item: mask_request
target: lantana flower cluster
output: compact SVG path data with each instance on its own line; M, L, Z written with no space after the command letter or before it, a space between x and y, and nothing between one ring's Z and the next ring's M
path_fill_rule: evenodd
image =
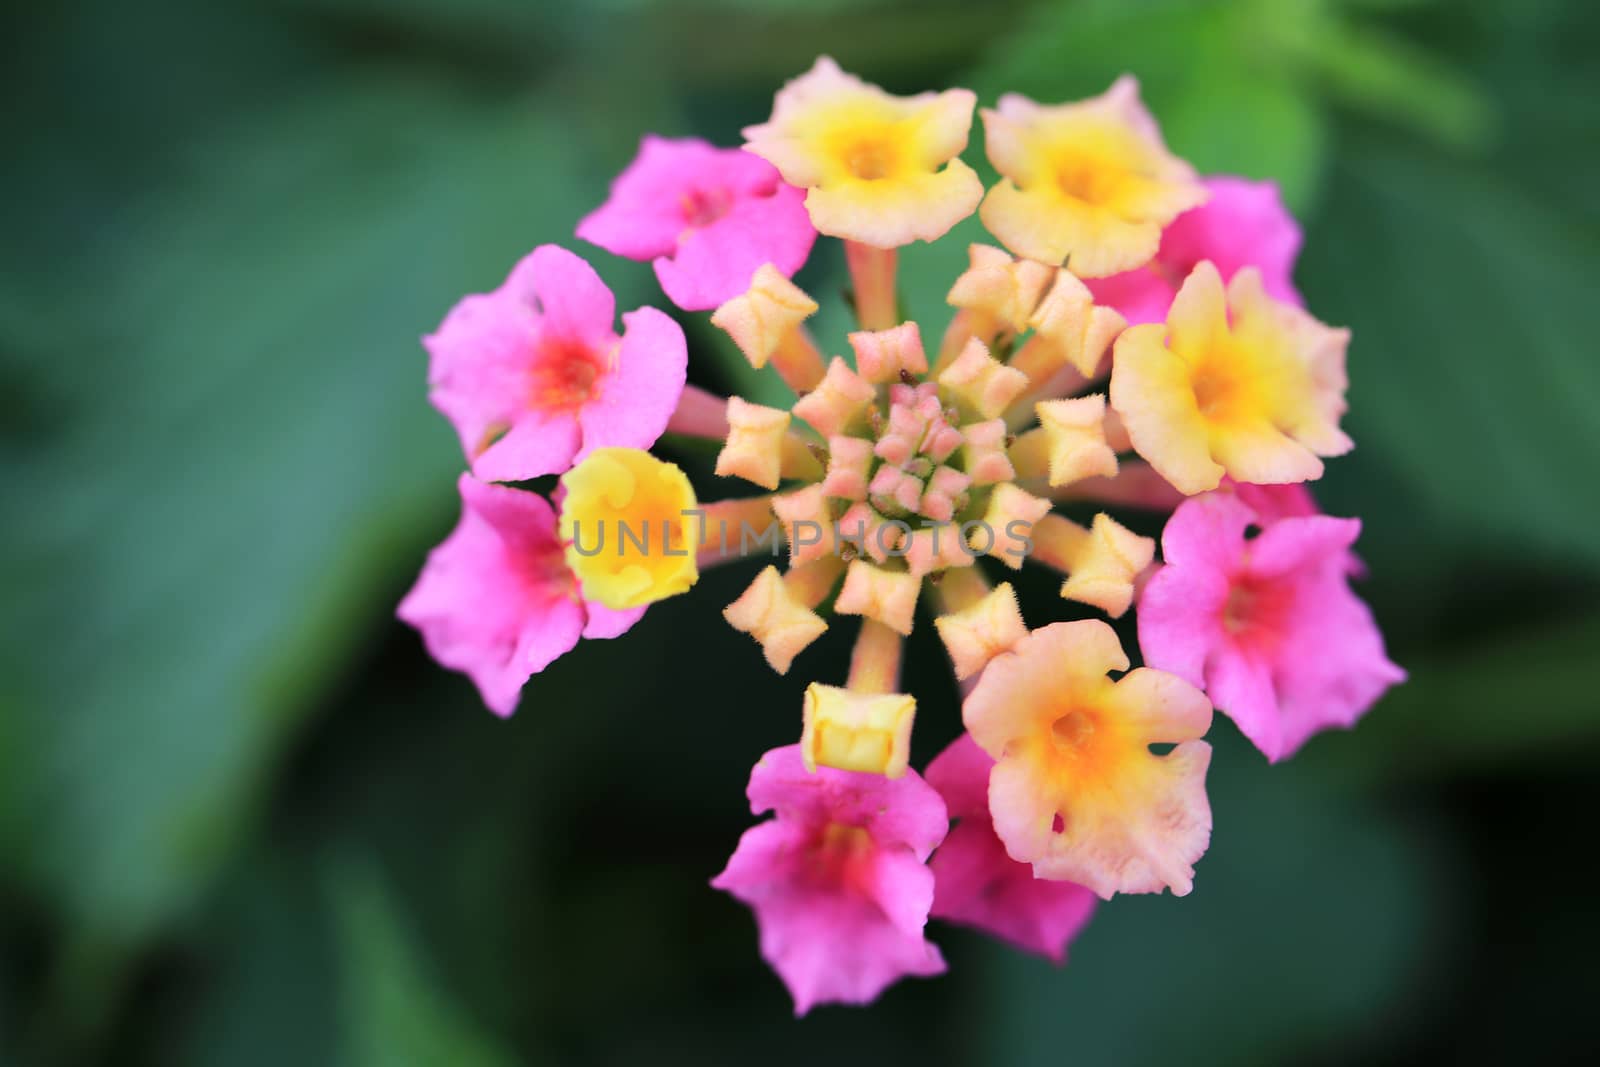
M1090 100L1046 105L1012 94L980 113L993 187L964 162L977 98L965 89L896 97L822 60L778 91L771 114L736 149L650 136L576 235L618 256L651 261L666 297L683 312L705 312L755 368L770 368L797 397L786 410L686 385L686 338L673 316L645 306L617 317L613 295L583 258L554 244L536 248L495 291L464 298L426 340L432 403L456 426L466 460L460 525L430 556L399 610L441 664L468 674L493 712L511 715L528 680L581 640L621 637L652 603L690 590L702 569L760 556L781 537L787 566L765 565L723 614L783 674L832 626L858 628L847 678L811 681L794 721L796 740L755 760L747 796L757 816L712 884L753 909L762 953L803 1013L819 1002L868 1003L898 978L944 971L928 920L966 924L1058 962L1099 901L1119 893L1190 892L1213 826L1206 788L1214 707L1272 761L1287 759L1320 730L1351 727L1403 672L1388 659L1371 613L1351 589L1360 521L1322 515L1306 486L1353 444L1344 431L1347 333L1308 314L1290 278L1301 237L1272 183L1200 174L1168 149L1131 76ZM909 760L918 700L900 685L902 651L922 609L930 612L963 696L961 723L925 725L955 739L919 773ZM951 279L942 335L900 314L896 249L939 239L975 211L997 244L971 244L966 271ZM806 327L819 304L793 282L819 234L842 241L858 330L829 352ZM684 471L647 451L665 431L720 441L715 473L753 491L702 505ZM1060 620L1029 628L1009 576L1027 563L1059 573ZM1171 511L1157 544L1114 517L1137 509ZM1136 611L1139 667L1107 621ZM1056 511L1067 504L1104 508L1085 526ZM513 483L559 475L550 498Z

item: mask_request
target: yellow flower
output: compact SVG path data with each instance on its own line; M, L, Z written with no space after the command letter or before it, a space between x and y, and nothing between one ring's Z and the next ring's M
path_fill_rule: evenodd
M559 531L568 565L580 582L583 597L615 610L637 607L685 592L697 581L695 497L686 475L677 467L638 449L612 447L597 449L560 479L567 493L561 507Z
M1130 665L1112 628L1097 619L1052 624L1028 635L988 664L963 707L964 722L976 743L998 762L989 781L989 802L995 829L1013 860L1032 864L1036 877L1076 882L1107 898L1114 893L1159 892L1164 886L1181 896L1192 889L1193 865L1208 845L1212 819L1203 784L1211 749L1200 739L1209 728L1213 709L1203 693L1177 676L1144 667L1111 681L1107 673L1126 671ZM1151 751L1155 744L1175 745L1162 756Z
M1172 486L1189 495L1216 488L1224 474L1246 483L1279 484L1316 479L1324 472L1320 456L1341 455L1354 445L1337 425L1345 409L1345 354L1350 332L1324 325L1300 309L1267 297L1255 267L1239 271L1225 290L1217 270L1208 260L1196 266L1174 300L1166 324L1144 324L1125 331L1115 343L1110 391L1112 408L1120 415L1135 448Z
M917 239L932 242L974 211L983 194L980 179L957 157L967 144L975 95L964 88L900 98L843 71L829 57L821 57L808 73L788 83L777 95L769 122L745 129L746 149L772 162L789 184L808 189L806 204L814 226L821 233L880 248L894 248Z
M1184 211L1203 203L1207 193L1191 167L1167 151L1155 122L1139 99L1137 80L1124 75L1103 95L1075 103L1047 106L1013 93L1002 97L997 110L983 110L988 157L1003 177L984 200L980 212L984 225L1015 254L1051 264L1064 263L1079 277L1102 277L1141 266L1155 256L1163 228Z

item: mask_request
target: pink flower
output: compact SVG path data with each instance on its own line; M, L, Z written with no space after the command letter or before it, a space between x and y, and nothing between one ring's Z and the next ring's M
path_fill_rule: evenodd
M752 907L757 918L762 955L788 987L800 1016L820 1002L867 1004L903 975L939 975L946 968L941 954L923 935L934 892L934 876L925 863L948 829L946 809L938 794L912 770L897 778L823 767L807 773L798 744L770 750L754 767L747 792L754 814L775 811L776 818L746 830L725 869L711 883Z
M1029 865L1012 860L995 832L988 805L988 781L994 762L968 734L964 733L928 765L925 779L943 796L951 816L958 820L929 864L935 876L935 893L931 916L975 927L1061 964L1066 947L1092 916L1096 900L1094 893L1075 883L1037 879Z
M1370 611L1348 586L1349 550L1361 530L1359 520L1310 515L1271 518L1254 511L1239 494L1214 492L1185 501L1168 521L1162 540L1165 565L1146 585L1139 606L1139 637L1147 663L1204 686L1211 699L1272 762L1292 755L1310 736L1326 728L1351 726L1389 686L1405 679L1405 672L1387 659L1381 637ZM1247 540L1247 527L1260 525L1260 535Z
M613 182L608 201L581 221L576 236L624 257L641 261L653 258L656 275L668 297L683 310L710 310L747 291L756 269L769 262L787 278L800 268L808 257L816 234L805 208L803 191L783 183L777 170L765 160L738 149L721 149L694 138L675 140L646 135L635 159Z
M430 555L416 583L399 605L397 616L419 630L431 655L443 666L466 673L477 686L486 705L500 716L511 715L528 678L574 647L580 637L607 638L619 636L636 622L645 609L615 611L581 600L558 539L556 515L545 499L535 493L483 483L463 473L458 484L464 508L458 526Z
M1292 272L1301 243L1301 230L1283 204L1276 183L1221 176L1204 179L1210 196L1204 204L1182 214L1164 230L1157 256L1144 267L1103 278L1085 280L1098 304L1116 309L1133 325L1164 321L1179 286L1199 262L1210 259L1226 284L1242 267L1255 266L1261 271L1265 291L1270 297L1299 306L1303 303L1292 281Z
M625 333L619 338L614 330L616 300L589 264L561 247L544 244L518 263L498 290L464 297L424 343L430 354L431 402L454 423L474 474L483 481L515 481L562 472L593 449L606 446L649 448L663 432L685 384L687 353L683 332L671 318L651 307L624 314Z
M1258 525L1268 525L1281 518L1317 516L1324 514L1306 483L1292 483L1276 485L1260 485L1236 482L1227 478L1223 484L1256 513ZM1347 574L1356 578L1366 577L1366 566L1354 552L1346 552L1345 569Z

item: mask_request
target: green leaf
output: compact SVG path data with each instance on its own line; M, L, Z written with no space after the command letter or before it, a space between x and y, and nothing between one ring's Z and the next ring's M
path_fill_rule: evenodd
M1221 56L1213 67L1200 67L1189 89L1174 95L1158 114L1171 149L1190 161L1201 173L1224 173L1277 182L1287 203L1298 209L1313 201L1325 166L1327 132L1325 120L1312 93L1289 79L1264 77L1242 69L1231 57Z
M187 904L234 846L283 747L333 669L361 641L360 622L385 609L399 559L414 560L453 512L452 476L462 462L448 425L426 405L425 358L417 342L462 292L493 287L519 255L541 240L569 241L571 222L594 195L572 152L550 153L546 145L572 143L572 127L537 110L464 99L425 81L373 77L321 86L215 138L185 166L186 178L142 202L107 241L37 303L58 315L53 347L26 352L25 381L43 396L71 397L59 420L0 455L8 474L5 646L32 650L7 667L18 693L6 732L28 760L0 786L0 810L28 813L30 840L15 876L62 910L79 937L128 944ZM69 319L70 298L92 292L98 316Z
M1411 680L1391 691L1361 724L1358 733L1326 758L1342 772L1410 782L1559 756L1592 742L1599 732L1592 661L1595 648L1600 648L1600 616L1590 616L1497 635L1407 664Z
M1207 782L1216 822L1210 849L1198 865L1195 891L1180 901L1167 896L1117 897L1103 905L1071 949L1064 969L987 943L976 963L985 968L975 1006L987 1019L968 1058L1009 1067L1066 1062L1131 1064L1289 1062L1314 1047L1332 1060L1359 1059L1358 1052L1377 1043L1386 1015L1423 992L1417 976L1443 926L1439 901L1446 891L1438 866L1446 851L1420 827L1384 819L1347 791L1327 787L1289 766L1270 767L1220 718L1209 739L1218 747ZM940 931L935 934L947 946L956 939Z
M340 1012L348 1067L388 1067L398 1063L447 1067L499 1067L517 1062L499 1042L483 1031L437 981L376 868L347 860L333 867L329 882L334 901L341 987Z
M1588 293L1591 268L1600 256L1600 233L1576 220L1561 217L1495 174L1388 138L1368 137L1347 145L1326 213L1309 232L1300 276L1320 318L1353 327L1349 428L1361 448L1381 453L1407 483L1415 505L1462 526L1465 533L1600 566L1600 493L1593 493L1591 472L1600 464L1600 435L1595 432L1594 413L1600 405L1600 361L1594 360L1593 339L1600 334L1600 310Z

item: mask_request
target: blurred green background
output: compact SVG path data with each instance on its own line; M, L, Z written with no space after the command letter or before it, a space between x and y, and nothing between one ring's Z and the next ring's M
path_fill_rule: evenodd
M1565 1061L1596 1055L1593 742L1600 726L1594 667L1600 647L1600 299L1600 19L1585 1L1245 0L1236 3L727 0L531 4L502 0L111 1L10 6L0 75L7 103L0 256L0 1062L33 1065L771 1063L1077 1064ZM1193 897L1120 899L1102 908L1061 969L941 925L950 975L896 986L870 1011L824 1008L797 1025L742 906L706 887L750 819L741 790L758 753L794 739L805 678L842 676L849 634L837 631L782 680L718 616L751 569L711 572L693 595L658 605L626 641L586 643L531 684L516 718L494 720L461 677L435 668L391 610L455 515L456 440L426 402L420 337L462 293L490 288L535 243L559 241L590 255L627 307L659 299L648 270L576 244L570 232L647 130L735 143L739 126L765 117L773 90L822 52L900 92L958 84L1055 100L1096 93L1123 69L1138 74L1173 146L1204 169L1278 178L1309 233L1297 280L1320 318L1354 327L1350 427L1360 446L1318 488L1329 511L1364 516L1368 596L1411 680L1353 733L1321 737L1292 763L1271 769L1219 718L1212 783L1217 829ZM923 625L910 652L920 762L955 733L958 707L935 641ZM935 331L962 240L906 256L913 307ZM717 389L749 387L701 318L690 324L692 379ZM841 256L826 243L805 277L821 293L842 284ZM1022 590L1031 622L1062 616L1041 578Z

